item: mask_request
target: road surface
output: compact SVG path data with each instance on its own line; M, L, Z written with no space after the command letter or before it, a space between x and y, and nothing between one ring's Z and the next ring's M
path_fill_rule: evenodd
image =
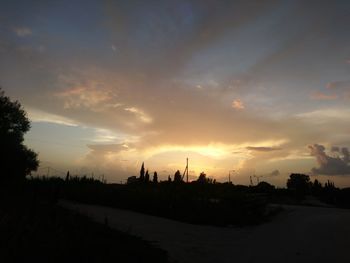
M152 216L130 211L100 206L82 204L65 201L60 201L61 205L66 208L78 211L98 222L105 223L106 217L110 227L141 237L146 240L154 242L160 247L168 251L171 262L185 263L238 262L261 263L265 262L308 263L314 262L321 263L350 262L350 210L321 207L284 206L285 210L278 215L270 222L257 226L241 227L219 227L194 225Z

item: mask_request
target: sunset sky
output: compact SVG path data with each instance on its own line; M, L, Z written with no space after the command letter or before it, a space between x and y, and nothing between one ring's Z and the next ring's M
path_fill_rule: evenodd
M203 171L210 177L226 181L230 170L235 170L231 178L234 183L249 184L249 175L264 176L263 180L283 187L290 172L306 173L322 181L330 179L340 186L350 186L350 120L350 1L130 1L27 1L1 0L0 11L0 84L8 96L21 102L32 122L32 129L26 136L26 144L38 153L41 164L40 173L44 173L49 165L53 174L62 175L69 169L73 174L104 174L109 182L118 182L138 173L143 160L150 172L157 170L160 178L164 179L178 170L183 171L188 156L190 179L194 179Z

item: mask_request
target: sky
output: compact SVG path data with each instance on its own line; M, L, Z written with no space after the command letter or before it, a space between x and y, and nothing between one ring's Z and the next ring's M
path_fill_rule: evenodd
M49 166L53 175L64 175L68 169L72 174L103 175L110 182L125 181L128 176L138 175L142 161L150 172L157 171L160 179L164 180L178 169L183 172L188 157L190 180L195 180L202 171L219 181L227 181L229 172L233 183L250 184L250 176L261 176L260 179L283 187L290 173L305 173L322 182L332 180L339 186L350 186L350 160L349 155L350 135L350 1L344 1L166 1L65 1L28 1L2 0L0 12L0 85L7 95L21 102L32 122L32 128L25 138L25 143L39 154L40 163L39 174L46 174Z

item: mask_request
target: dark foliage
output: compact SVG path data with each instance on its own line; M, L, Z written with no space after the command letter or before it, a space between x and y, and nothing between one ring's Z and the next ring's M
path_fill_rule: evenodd
M145 179L145 171L144 164L143 162L140 170L140 175L139 179L142 183Z
M300 174L291 174L290 177L287 182L287 188L295 192L295 193L299 198L303 198L305 194L309 193L310 191L311 186L310 182L310 178L308 175Z
M153 183L158 183L158 175L156 171L155 170L153 177Z
M150 178L149 174L148 169L145 174L145 178L144 181L145 183L149 183L150 179Z
M198 183L207 183L208 181L206 177L206 174L203 172L201 172L197 180Z
M183 182L182 177L182 176L179 170L177 170L174 175L174 182L177 183Z
M140 239L119 231L114 230L105 225L95 223L83 216L59 207L52 200L59 196L57 190L67 183L60 179L49 179L28 181L14 187L9 185L0 187L0 246L1 262L122 262L167 262L167 253ZM98 182L85 180L78 184L93 184ZM78 180L71 180L68 184L77 184Z
M272 185L268 183L263 181L264 182L259 182L257 186L255 188L256 191L262 193L271 193L275 190L275 186Z
M314 196L319 196L322 192L322 188L323 190L322 184L316 179L315 179L313 184L311 186L311 191Z
M4 92L0 88L0 167L1 171L0 180L4 181L24 179L26 175L30 174L30 172L36 170L38 166L37 154L23 145L23 136L30 128L30 123L25 112L18 101L11 101L9 97L5 96Z
M68 184L61 179L53 179L39 182L47 185L45 189L51 184L51 180L55 180L54 185L59 185L60 191L60 197L81 202L103 205L132 210L158 216L170 218L196 224L227 225L241 225L254 224L262 222L267 218L265 207L266 205L266 198L260 195L253 193L245 192L246 188L237 187L230 184L199 184L195 182L191 184L170 182L162 182L155 184L136 183L123 185L115 184L104 184L96 182L80 181L75 183L71 179Z

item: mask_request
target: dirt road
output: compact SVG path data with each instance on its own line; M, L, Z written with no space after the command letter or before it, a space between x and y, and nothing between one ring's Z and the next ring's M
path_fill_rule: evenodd
M60 201L61 205L70 209L77 210L81 213L89 216L93 219L103 223L106 217L110 226L116 229L129 232L131 234L139 236L146 240L153 241L160 247L168 251L171 261L180 263L195 262L205 263L214 262L248 262L252 263L275 262L309 262L326 263L350 262L350 210L345 210L333 208L318 207L284 206L285 210L270 222L258 226L238 228L233 227L225 228L193 225L129 211L99 206L80 204L64 201Z

